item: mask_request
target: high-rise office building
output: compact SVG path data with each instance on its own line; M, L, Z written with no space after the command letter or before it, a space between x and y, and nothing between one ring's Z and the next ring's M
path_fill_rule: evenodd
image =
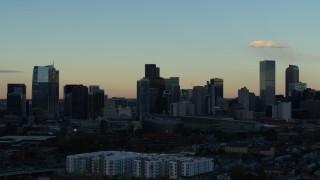
M255 111L256 107L256 97L254 93L249 93L249 111Z
M145 64L145 77L137 82L137 90L138 110L137 112L140 119L146 114L169 114L170 108L170 104L176 102L180 101L180 94L179 77L171 77L167 79L160 77L160 68L153 64Z
M157 64L145 64L145 78L152 79L160 78L160 68L155 65Z
M98 85L91 85L89 86L88 103L88 115L89 119L95 119L103 115L103 109L105 105L105 95L104 90L101 90Z
M165 79L163 78L158 78L154 79L150 79L150 90L150 113L157 114L162 114L168 111L169 106L168 108L167 99L168 95L165 90Z
M245 87L244 87L238 90L238 103L243 105L245 111L249 111L250 109L250 94L249 90Z
M64 90L65 111L65 117L70 117L73 119L88 119L88 87L81 85L65 85Z
M265 61L260 61L260 98L262 102L263 106L276 104L275 103L275 61L273 60L263 60Z
M212 78L214 79L210 79L210 84L214 86L215 100L216 102L215 102L217 105L217 100L219 96L220 97L223 98L224 96L223 90L224 92L223 85L223 79L217 78Z
M205 110L206 108L205 112L206 114L215 115L216 100L215 91L215 87L211 82L207 81L207 85L205 87Z
M100 89L99 85L90 85L89 88L89 94L93 94L98 91L100 90Z
M165 92L162 94L167 97L168 108L173 103L179 102L180 100L180 92L179 77L170 77L169 79L165 79Z
M292 96L292 92L294 91L298 91L301 92L307 89L307 84L305 83L300 82L296 83L289 83L288 89L289 89L288 95L291 96Z
M138 116L139 120L142 120L144 115L146 115L150 113L150 80L146 78L140 79L142 80L137 81L137 118Z
M194 114L197 115L204 115L206 113L205 98L205 87L201 86L194 86L193 89L193 98L194 110Z
M288 65L290 66L286 69L285 86L286 96L287 98L290 94L290 83L299 83L299 70L298 66L294 65Z
M34 108L38 108L47 111L48 117L49 118L57 118L59 115L59 71L55 69L53 65L49 65L47 66L34 66L33 72L32 89L32 107Z
M8 84L7 87L7 108L8 112L14 114L18 115L22 117L26 117L26 88L25 84Z

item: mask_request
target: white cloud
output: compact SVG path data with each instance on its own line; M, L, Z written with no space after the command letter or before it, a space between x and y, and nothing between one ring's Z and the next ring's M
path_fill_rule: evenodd
M260 41L253 41L249 43L249 46L255 48L287 48L290 46L287 44L282 42L272 41L264 41L258 40Z

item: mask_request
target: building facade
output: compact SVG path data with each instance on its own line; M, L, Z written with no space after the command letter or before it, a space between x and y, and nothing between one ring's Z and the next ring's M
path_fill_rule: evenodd
M55 69L53 65L49 65L47 66L34 66L33 72L32 89L32 107L35 108L41 109L47 111L48 117L49 118L57 118L59 115L59 71Z
M292 103L290 102L280 102L278 105L278 118L280 118L286 120L287 123L290 119L291 121L291 107Z
M243 105L245 111L249 111L250 109L250 94L249 90L245 87L244 87L238 90L238 104L239 102L242 106Z
M145 64L145 78L151 79L155 79L160 78L160 68L155 65L157 64Z
M194 86L193 89L193 101L192 101L194 105L194 115L204 115L206 112L205 94L205 87L201 86Z
M76 175L97 176L108 176L110 177L120 175L130 178L153 179L159 179L171 177L179 178L196 176L214 171L214 163L212 158L201 158L185 157L180 155L160 154L151 154L130 152L112 151L103 151L101 152L97 152L73 155L67 156L66 161L66 167L67 173Z
M262 105L266 106L267 105L271 105L275 104L275 61L273 60L263 60L265 61L260 61L260 98L262 102Z
M9 113L17 115L22 117L26 117L27 112L26 111L26 85L24 84L8 84L7 87L7 109Z
M100 89L98 85L91 85L89 86L88 103L88 118L91 119L96 119L103 116L103 109L105 105L106 98L104 90Z
M142 79L138 81L137 82L137 116L139 120L142 120L144 116L150 113L150 83L149 79L145 78Z
M72 119L88 119L88 87L81 85L65 85L64 90L64 94L65 108L64 113L65 111L65 117L68 117Z
M224 92L223 83L223 79L219 78L213 78L211 79L210 80L210 85L211 83L214 87L214 94L216 103L217 105L217 101L218 97L224 98Z
M290 94L289 93L291 92L289 87L290 83L299 83L299 70L298 66L294 65L288 65L290 66L286 69L285 86L286 96L287 98Z

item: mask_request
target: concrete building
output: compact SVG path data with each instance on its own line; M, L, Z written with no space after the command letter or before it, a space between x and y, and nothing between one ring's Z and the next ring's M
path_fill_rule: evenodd
M298 82L296 83L289 83L288 88L288 94L287 98L288 96L291 97L293 92L293 91L298 92L302 92L307 89L307 83Z
M244 108L244 109L246 112L249 111L250 105L250 95L249 90L245 87L244 87L238 90L238 103L242 105Z
M182 89L180 93L180 101L187 101L191 102L192 100L193 93L192 91L194 90L190 89Z
M101 152L97 152L81 154L67 156L66 163L66 168L67 172L71 174L86 175L92 175L111 176L128 174L132 174L132 167L134 159L142 155L139 153L130 152L110 151L103 151Z
M172 177L179 178L188 177L192 177L214 171L214 163L212 158L201 158L185 157L180 155L166 154L151 154L130 152L110 151L103 151L101 152L97 152L73 155L67 156L66 161L66 167L67 173L76 175L97 176L107 176L112 177L118 175L134 178L149 179L158 179Z
M193 115L193 104L190 103L192 102L186 101L182 101L177 103L172 103L171 106L171 116L176 117L191 115Z
M181 171L181 176L186 177L192 177L200 174L204 174L210 172L212 172L214 169L214 165L212 161L212 159L204 158L195 159L193 158L181 158L183 159L179 159L178 162L181 162L181 168L180 173Z
M278 118L280 118L286 120L288 122L291 118L291 104L293 103L289 102L280 102L282 103L278 103Z
M146 155L140 158L135 160L134 173L133 177L137 177L145 179L151 178L156 179L168 177L173 177L177 178L186 177L192 177L214 171L214 166L213 159L207 158L198 158L184 157L173 155L163 155L165 154L158 155L152 154L150 155Z
M105 106L103 110L103 116L106 120L107 119L111 117L118 117L118 114L116 104L112 99L108 99L105 103Z
M167 168L166 168L168 164L170 159L165 156L156 154L144 154L143 156L134 160L133 169L133 174L132 176L136 178L150 178L157 179L163 177L165 177L169 175ZM159 157L160 155L160 159Z
M265 106L265 116L267 117L274 118L278 118L278 106L276 105L267 105L269 106Z
M275 155L275 148L272 146L258 145L254 145L251 143L229 143L224 147L224 151L227 153L231 153L246 154L252 153L253 154L257 154L264 155L272 157L276 156Z
M122 118L132 118L132 110L130 106L122 107L124 106L118 106L117 108L118 112L118 116Z

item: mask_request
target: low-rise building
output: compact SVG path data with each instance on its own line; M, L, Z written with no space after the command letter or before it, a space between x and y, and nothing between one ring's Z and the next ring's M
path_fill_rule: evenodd
M201 158L185 157L180 155L164 154L148 154L131 152L109 151L104 151L102 152L97 152L73 155L67 156L66 170L70 174L92 176L111 176L121 175L129 177L148 179L150 178L155 179L170 177L191 177L215 171L214 170L214 163L212 158Z

